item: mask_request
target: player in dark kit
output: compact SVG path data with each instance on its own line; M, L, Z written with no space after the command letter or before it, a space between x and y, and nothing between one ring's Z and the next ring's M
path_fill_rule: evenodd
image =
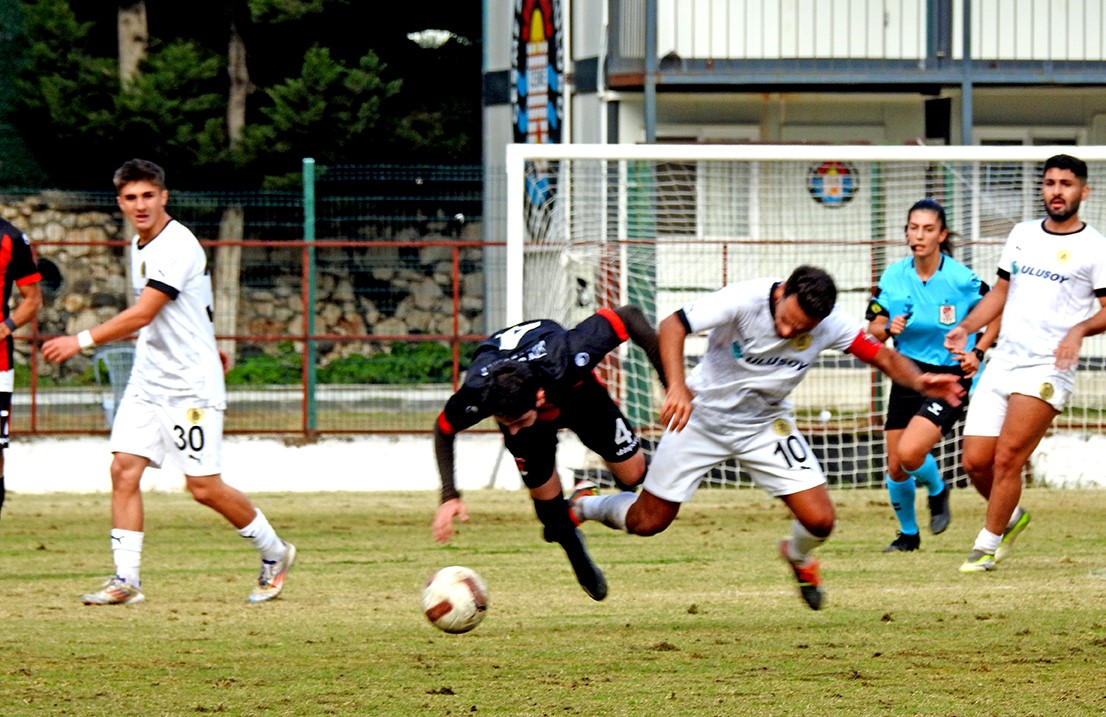
M5 500L4 453L9 444L9 427L14 379L14 342L12 335L18 327L32 321L42 304L41 277L28 239L23 233L8 221L0 219L0 274L2 278L3 303L0 312L0 378L0 508ZM22 298L14 310L9 309L14 287L18 287Z
M464 384L447 402L434 427L435 449L442 484L441 502L433 522L434 538L446 543L453 535L453 519L468 520L467 510L454 483L454 435L490 416L495 418L531 496L547 542L561 544L584 591L595 600L603 600L608 589L602 572L589 557L581 534L570 515L555 461L558 429L572 429L584 445L601 456L618 482L628 487L640 484L647 468L638 437L593 370L608 353L630 338L642 347L663 380L656 331L637 307L626 305L613 310L605 307L570 330L551 320L531 320L499 331L478 347Z

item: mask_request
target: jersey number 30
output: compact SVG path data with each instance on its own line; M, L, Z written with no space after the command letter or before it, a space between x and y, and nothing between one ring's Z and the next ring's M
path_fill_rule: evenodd
M176 439L175 444L178 450L184 450L201 451L205 445L203 428L198 425L191 426L187 429L179 425L175 425L174 430L176 434Z

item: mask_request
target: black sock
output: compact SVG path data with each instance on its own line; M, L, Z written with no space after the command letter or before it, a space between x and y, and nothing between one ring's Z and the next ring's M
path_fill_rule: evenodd
M0 509L2 509L5 497L6 492L4 480L4 476L0 475Z
M567 501L562 496L551 500L542 500L534 499L534 505L537 516L545 528L544 536L547 542L563 543L567 539L575 540L575 527L569 516Z

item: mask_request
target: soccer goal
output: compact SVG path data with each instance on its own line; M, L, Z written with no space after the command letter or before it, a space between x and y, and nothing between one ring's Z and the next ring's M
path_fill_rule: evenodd
M929 195L944 204L956 245L954 256L993 283L1000 250L1013 223L1044 214L1039 189L1042 162L1054 153L1069 152L1089 162L1092 194L1080 211L1086 221L1106 232L1106 201L1092 193L1096 184L1106 190L1106 147L966 147L778 145L510 145L507 150L507 324L539 316L572 325L601 307L634 302L656 322L693 299L731 282L766 276L786 277L800 263L828 269L838 284L840 305L862 321L868 298L885 266L907 255L903 234L908 207ZM818 454L832 486L880 486L884 472L882 426L888 381L851 357L827 352L792 397L800 426ZM663 395L651 367L637 348L627 344L600 369L628 416L649 440L660 436L656 418ZM1100 432L1106 408L1106 339L1098 336L1084 343L1075 402L1056 422L1056 431ZM937 449L947 480L964 483L957 467L959 430ZM738 465L720 467L709 480L726 485L745 484ZM691 337L686 351L692 363L704 344L702 337Z

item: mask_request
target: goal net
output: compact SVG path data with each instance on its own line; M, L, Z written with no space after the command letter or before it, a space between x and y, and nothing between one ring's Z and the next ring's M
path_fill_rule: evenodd
M570 327L603 306L636 303L656 323L685 304L728 283L761 277L785 278L801 263L827 269L838 284L839 305L862 322L870 294L886 266L908 255L903 234L907 209L920 198L932 196L944 204L955 244L954 256L992 284L1003 243L1014 222L1044 215L1039 185L1043 160L1066 150L1089 162L1091 186L1106 186L1106 151L1097 147L907 147L774 145L510 145L507 154L508 206L507 323L548 317ZM885 469L882 423L890 384L882 375L847 355L826 351L792 396L796 418L834 487L882 486ZM601 366L602 376L651 449L662 430L656 420L664 394L641 350L628 343ZM1099 336L1084 342L1074 403L1055 423L1055 430L1077 433L1101 432L1106 401L1106 340ZM948 482L966 483L959 467L959 428L934 450ZM750 484L736 463L715 468L706 482L730 486ZM1106 203L1093 195L1081 208L1081 218L1106 231ZM705 338L692 336L684 349L692 365L705 346Z

